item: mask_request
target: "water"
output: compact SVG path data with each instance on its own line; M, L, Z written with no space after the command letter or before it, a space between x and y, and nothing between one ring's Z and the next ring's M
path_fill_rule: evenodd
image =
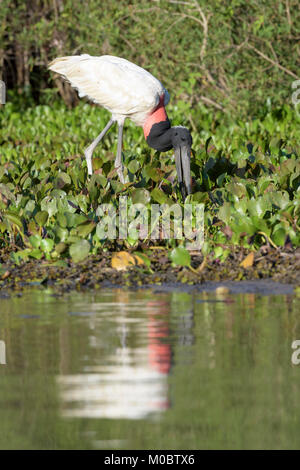
M159 292L148 290L130 291L116 289L84 294L71 293L58 297L48 290L32 292L0 300L0 449L127 449L300 448L300 365L293 365L291 343L300 337L300 299L292 295L261 296L253 293L217 295L213 293Z

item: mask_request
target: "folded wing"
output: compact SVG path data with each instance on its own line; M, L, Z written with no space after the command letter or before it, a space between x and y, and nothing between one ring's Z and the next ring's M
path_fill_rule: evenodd
M140 67L124 59L112 56L93 57L86 54L85 55L64 57L58 58L52 61L49 65L49 69L60 74L69 81L72 86L77 89L80 97L86 97L109 110L114 116L128 116L139 125L143 125L144 117L148 115L159 104L160 98L164 93L165 97L165 106L169 100L169 95L161 83L147 71Z

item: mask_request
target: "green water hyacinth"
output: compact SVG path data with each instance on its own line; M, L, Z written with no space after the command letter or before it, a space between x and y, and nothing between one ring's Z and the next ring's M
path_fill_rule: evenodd
M1 110L0 199L0 248L11 250L12 259L18 264L29 258L54 260L69 259L77 262L92 254L109 249L115 250L131 247L144 250L151 245L162 245L171 251L184 244L185 240L163 239L153 241L147 236L144 241L135 239L105 240L97 236L97 225L100 219L96 212L100 204L112 204L118 217L120 196L126 196L131 204L141 204L150 209L151 204L183 204L176 186L176 172L172 152L159 155L146 146L141 130L128 123L124 144L124 158L127 171L125 184L119 183L114 166L115 143L109 134L95 153L94 162L95 174L89 179L82 152L99 128L103 127L107 119L107 111L82 103L70 111L61 102L20 109L9 100ZM208 112L201 104L191 109L191 117L195 125L193 136L193 155L191 160L192 192L186 202L205 205L205 253L214 252L217 246L224 246L215 251L224 260L234 245L257 249L267 242L276 247L291 243L293 247L299 246L300 172L299 152L300 120L294 109L287 106L267 112L263 117L243 122L234 120L220 112ZM183 262L183 255L175 251L171 261L176 265L189 265L188 259ZM179 106L169 110L175 121L183 114Z

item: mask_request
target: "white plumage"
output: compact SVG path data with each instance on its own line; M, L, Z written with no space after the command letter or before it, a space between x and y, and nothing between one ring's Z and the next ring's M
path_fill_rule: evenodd
M49 69L62 75L69 81L72 86L77 89L80 97L86 97L110 111L114 120L122 123L126 117L130 118L136 125L143 126L148 116L158 105L163 94L165 107L169 101L169 94L158 79L142 68L122 58L107 55L99 57L93 57L87 54L78 56L63 57L53 60L49 65Z

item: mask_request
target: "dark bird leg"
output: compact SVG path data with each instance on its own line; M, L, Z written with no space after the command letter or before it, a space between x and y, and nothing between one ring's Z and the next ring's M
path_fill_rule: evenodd
M114 124L115 120L111 119L110 120L106 126L99 135L90 145L84 152L87 164L88 172L89 175L92 175L93 171L92 166L92 156L94 151L96 147L108 131L113 124Z

